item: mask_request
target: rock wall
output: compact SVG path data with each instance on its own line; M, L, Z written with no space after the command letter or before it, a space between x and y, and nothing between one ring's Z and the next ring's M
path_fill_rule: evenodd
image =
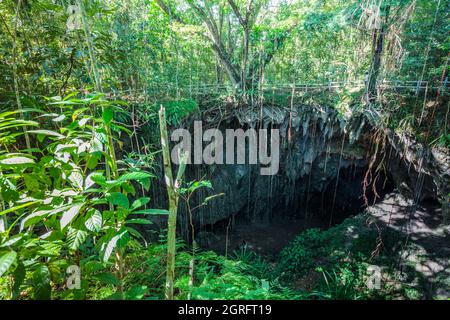
M202 180L210 180L214 190L200 189L192 199L191 208L201 204L206 197L216 194L224 194L192 212L192 221L197 231L205 230L214 225L225 227L237 219L253 220L258 219L271 219L276 215L299 215L322 214L329 215L339 211L355 214L362 211L362 184L372 150L370 151L372 128L363 114L355 115L347 118L340 116L334 108L323 106L300 105L292 108L284 108L268 106L254 109L248 108L236 109L221 121L212 121L207 112L191 119L183 126L193 132L193 120L203 120L203 126L217 128L223 132L227 129L276 128L280 129L280 168L278 174L271 176L260 175L259 165L239 164L187 165L185 181ZM396 135L392 132L386 131L387 140L383 168L394 184L405 196L418 201L430 198L439 200L448 213L449 175L448 156L435 150L428 149ZM181 234L188 237L191 228L189 215L184 202L180 201L178 220ZM159 187L154 189L153 197L156 207L164 207L167 202L165 189L161 181ZM386 187L384 178L378 180L377 192ZM161 217L161 227L165 228L165 219ZM374 196L373 191L369 190L369 198ZM378 158L374 168L380 163Z
M198 191L193 202L200 203L209 195L224 193L206 205L193 212L192 217L196 228L221 223L228 224L230 218L261 219L271 219L274 214L293 214L286 211L286 207L298 214L308 214L308 207L314 204L313 196L322 193L323 200L329 202L333 201L335 206L345 206L350 203L347 196L356 197L361 193L361 184L357 182L356 189L352 189L351 183L345 184L344 175L348 180L352 180L351 174L360 174L367 165L366 148L368 136L364 134L365 120L360 116L346 120L338 115L335 109L322 106L308 106L303 105L292 108L266 107L254 110L249 108L237 109L231 117L219 124L209 123L207 117L203 117L204 126L216 127L225 133L225 129L274 128L280 129L280 168L278 174L271 176L260 175L259 165L228 165L188 165L186 172L186 180L190 181L202 178L211 181L214 191L203 190ZM184 204L180 203L179 220L183 234L190 231L188 214ZM190 123L186 124L186 128L192 128L193 118Z
M385 152L388 156L386 163L386 168L390 173L397 187L403 195L419 203L424 200L429 199L438 200L442 208L442 213L446 222L450 222L450 159L449 150L442 148L425 146L415 141L414 138L406 134L397 134L390 130L386 130L385 134L388 142Z

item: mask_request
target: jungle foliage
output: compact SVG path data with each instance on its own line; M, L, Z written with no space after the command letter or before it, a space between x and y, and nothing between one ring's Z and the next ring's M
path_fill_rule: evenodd
M167 216L173 208L152 208L150 196L159 163L155 160L160 149L158 109L165 109L164 125L171 126L219 101L228 106L249 105L256 101L285 106L291 101L334 105L341 114L354 109L383 114L386 127L414 135L420 142L441 147L449 147L447 78L449 54L447 1L413 0L360 1L318 0L188 0L93 0L3 0L0 6L0 299L164 299L164 281L170 253L176 252L170 299L356 299L377 297L363 286L371 253L355 247L342 252L342 244L336 236L341 230L309 230L284 249L274 262L242 248L227 257L204 251L164 235L159 241L150 242L148 227L156 216ZM389 78L399 81L427 81L426 90L375 90L376 99L363 99L368 88L352 88L349 81L365 79L366 73L377 83ZM288 85L326 83L347 81L345 87L331 92L292 92ZM179 195L183 199L197 187L214 188L208 181L184 181ZM301 277L313 273L321 275L308 290L291 285ZM276 92L270 88L282 85L289 89ZM139 135L146 125L150 136ZM76 280L68 286L68 278Z

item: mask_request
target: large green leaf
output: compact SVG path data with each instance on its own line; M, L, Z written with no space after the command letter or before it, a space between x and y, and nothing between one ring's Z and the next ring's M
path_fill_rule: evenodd
M126 195L123 194L119 192L112 192L107 198L110 203L114 205L117 205L126 209L130 208L129 207L129 201Z
M88 230L94 232L99 232L102 226L102 217L101 213L97 210L93 209L95 210L91 210L90 214L85 222L85 225Z
M22 156L15 156L13 157L12 157L0 160L0 164L7 165L20 165L33 164L34 162L34 160L30 158Z
M83 176L81 172L77 171L72 171L68 178L68 179L71 183L73 187L80 189L83 189L83 185L84 181L83 180Z
M70 204L72 205L65 205L55 208L47 210L38 210L33 212L25 217L21 222L21 231L22 229L37 223L41 221L48 216L52 216L53 215L64 211L69 209L74 205Z
M65 136L53 131L47 130L29 130L28 133L34 133L36 134L50 136L55 137L59 139L61 139L65 138Z
M51 277L50 272L47 266L43 264L39 264L35 270L32 275L33 287L34 298L38 300L49 300L51 297L51 290L50 281Z
M87 179L91 180L96 183L102 186L106 184L106 179L102 172L94 172L90 174Z
M52 257L56 257L60 255L61 248L62 246L62 242L60 241L47 241L49 242L44 242L40 244L39 245L39 250L36 252L40 255L38 256Z
M115 275L110 272L102 272L104 273L97 274L93 276L93 277L102 282L106 284L116 285L120 285L120 281L115 277Z
M113 236L108 242L104 248L103 257L103 262L107 262L115 249L117 245L119 240L126 235L128 231L126 230L124 230L119 233Z
M4 215L11 212L17 212L17 211L29 206L30 206L39 202L40 201L31 201L33 202L29 202L13 207L8 209L0 212L0 216Z
M148 290L147 286L142 286L138 285L133 287L126 292L126 299L129 300L142 300L147 292L148 292Z
M12 299L17 299L20 293L20 288L26 276L26 270L23 264L20 262L16 268L13 274L14 279L14 283L12 289Z
M65 228L68 225L68 223L69 225L79 212L82 207L83 207L83 203L77 203L72 206L66 211L63 214L60 221L61 230Z
M134 201L131 207L132 210L134 210L147 204L150 200L150 198L146 197L142 197Z
M8 252L1 253L0 256L0 278L8 270L15 261L17 257L17 253L14 251L6 251Z
M88 233L85 231L69 227L67 238L69 249L76 251L85 240L86 240Z
M112 121L114 113L113 112L112 108L106 108L103 110L102 117L102 118L105 123L105 124L109 124Z
M132 172L126 173L123 175L119 177L118 181L122 181L135 180L141 180L153 177L153 175L147 172L141 171L135 171L137 172Z

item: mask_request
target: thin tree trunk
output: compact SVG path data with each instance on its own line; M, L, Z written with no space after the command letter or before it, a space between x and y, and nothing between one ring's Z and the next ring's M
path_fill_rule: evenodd
M159 114L160 130L165 178L169 202L169 212L167 238L167 270L166 277L165 298L168 300L173 300L173 286L175 275L176 236L177 211L178 205L178 189L180 187L186 164L186 155L180 156L180 166L178 171L176 180L174 182L172 172L169 147L169 142L166 122L165 117L165 110L162 105Z
M385 20L380 30L375 30L373 38L373 47L374 47L372 60L369 74L368 85L368 101L371 102L375 100L377 95L377 82L381 67L381 61L383 50L385 35L390 8L388 5L386 8L386 13Z
M103 92L103 89L100 75L98 71L95 57L94 48L90 34L88 22L85 15L85 11L82 0L77 0L77 4L81 12L82 23L89 54L90 66L90 73L93 75L96 91L100 93ZM105 167L108 180L112 179L118 179L119 175L116 156L113 141L113 137L110 124L104 122L104 128L106 132L107 140L107 150L108 157L105 157ZM116 274L120 282L119 286L117 288L121 298L123 298L124 290L123 284L124 272L124 262L122 250L119 247L115 255L116 260L115 263ZM122 226L116 219L116 230L119 231ZM112 211L112 204L110 204L110 208ZM102 112L104 112L104 108L102 106Z
M15 17L15 21L13 33L13 80L15 93L16 97L17 107L20 112L21 118L24 119L24 115L22 106L20 98L20 94L18 78L17 67L17 31L19 18L19 14L22 1L19 0L17 6ZM30 138L27 132L28 131L27 126L23 126L25 141L27 149L31 148Z

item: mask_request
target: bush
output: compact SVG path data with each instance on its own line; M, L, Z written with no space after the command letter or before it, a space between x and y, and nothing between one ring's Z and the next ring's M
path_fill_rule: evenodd
M279 255L279 262L278 267L280 271L288 275L294 275L298 276L302 275L316 264L318 259L324 258L326 252L329 251L329 245L327 241L327 233L316 228L312 228L302 233L293 240L290 245L284 248Z

